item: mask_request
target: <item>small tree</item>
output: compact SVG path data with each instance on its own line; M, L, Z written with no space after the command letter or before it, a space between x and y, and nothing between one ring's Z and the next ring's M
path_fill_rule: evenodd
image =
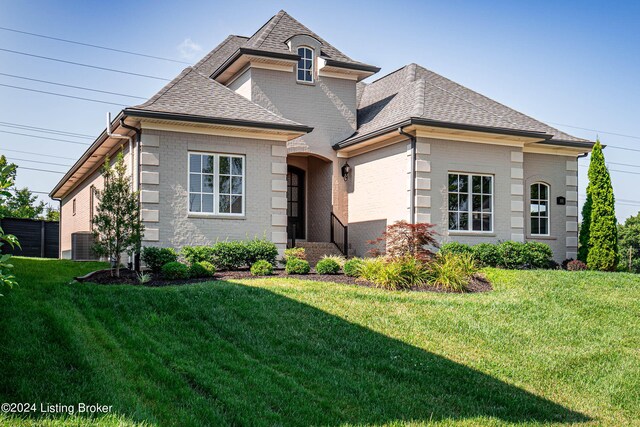
M140 210L138 192L133 191L130 178L127 173L123 155L121 151L112 167L108 157L105 161L102 173L104 180L104 190L96 190L95 196L98 202L93 220L93 232L95 240L94 249L97 254L109 257L115 264L115 276L120 277L120 263L122 253L139 253L143 228L140 219Z
M429 260L433 255L433 251L429 248L437 247L437 242L435 239L434 225L429 223L421 223L411 224L403 220L398 221L391 225L387 226L381 237L367 243L377 246L369 252L374 256L385 252L387 257L394 258L398 258L406 256L412 256L423 261ZM386 245L384 252L378 247L382 244Z
M578 259L586 264L588 256L589 250L590 226L591 222L592 200L590 193L590 188L591 184L589 182L587 189L587 196L582 209L582 223L580 227L579 238L579 245L577 257Z
M627 218L624 224L618 225L619 249L619 266L631 272L640 273L640 212L634 216Z
M0 156L0 207L5 205L6 201L11 195L9 189L13 186L16 173L16 165L7 163L5 156ZM10 262L11 254L0 255L0 285L11 287L17 284L14 277L11 273L13 266ZM19 243L16 237L9 234L5 234L0 226L0 248L6 243L13 247L17 246L20 247Z
M614 271L618 263L618 247L617 224L615 213L615 200L610 176L606 166L601 144L598 139L592 150L590 164L588 173L589 181L588 195L592 198L591 214L590 218L587 263L589 269L604 271Z

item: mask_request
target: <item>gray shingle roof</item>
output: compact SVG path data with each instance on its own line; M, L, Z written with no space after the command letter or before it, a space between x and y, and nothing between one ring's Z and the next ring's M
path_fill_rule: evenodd
M358 128L356 133L342 143L347 144L352 141L361 139L367 135L410 119L423 119L461 125L529 132L538 132L553 136L550 140L576 142L590 142L565 133L503 105L439 75L416 64L410 64L359 89L362 92L358 107Z
M321 51L321 56L342 63L367 67L373 67L371 66L354 60L349 57L327 42L315 33L282 10L273 17L251 37L250 37L242 47L249 49L266 51L267 52L292 54L286 42L292 37L296 35L308 35L318 40L322 44Z
M248 37L233 35L229 35L226 39L199 61L194 67L196 70L205 75L209 76L217 69L235 52L241 47L244 46L249 38Z
M126 109L125 112L133 113L135 111L163 113L198 117L209 119L217 119L287 127L294 129L306 127L305 126L276 114L252 102L221 84L200 73L193 67L188 67L178 76L145 103Z

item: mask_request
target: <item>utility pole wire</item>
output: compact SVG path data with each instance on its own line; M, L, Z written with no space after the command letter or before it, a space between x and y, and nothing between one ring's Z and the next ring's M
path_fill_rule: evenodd
M0 84L0 86L27 91L57 96L74 99L87 101L117 106L122 107L127 107L127 105L100 100L93 99L62 94L58 93L39 90L28 88L4 84Z
M81 145L91 145L90 143L86 143L82 142L66 140L35 135L32 135L15 132L0 130L1 133L4 133L16 135L42 139L55 141L69 143Z

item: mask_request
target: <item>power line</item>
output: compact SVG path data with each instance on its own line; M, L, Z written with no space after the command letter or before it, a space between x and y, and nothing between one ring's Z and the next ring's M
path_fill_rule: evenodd
M545 123L547 123L559 126L562 126L577 129L595 132L598 133L606 134L623 137L629 138L636 139L640 140L640 136L629 135L625 134L611 132L593 129L575 126L559 123L549 121Z
M47 157L63 159L70 160L78 160L75 158L45 154L32 152L17 150L2 148L0 148L0 153L3 152L12 152L16 153L34 155Z
M0 126L15 128L32 131L36 131L46 133L56 134L78 138L95 139L95 137L91 135L70 132L52 129L48 128L44 128L8 122L4 122L0 121Z
M623 150L636 152L640 152L640 149L635 149L624 147L607 144L606 143L606 148L610 148Z
M630 174L635 175L640 175L640 172L625 171L621 170L613 169L608 169L609 172L614 172ZM590 167L587 165L580 165L580 167L586 168Z
M171 80L164 78L121 70L87 64L81 63L49 57L18 51L10 50L11 49L0 48L0 51L31 57L69 64L79 66L106 71L148 78L159 80L167 81Z
M0 86L23 90L28 91L57 96L87 101L124 107L128 105L99 100L93 99L68 95L52 92L44 91L16 86L3 84L0 84Z
M10 31L13 32L43 38L49 39L62 42L85 46L100 49L133 55L138 56L167 61L176 63L189 64L191 63L183 61L168 58L150 55L141 53L118 49L71 40L24 31L4 27L0 27L0 30Z
M36 135L32 135L15 132L0 130L1 133L4 133L29 137L42 139L56 141L69 143L81 145L91 145L90 143L86 143L82 142L66 140L62 139L53 138Z
M101 93L126 97L145 100L148 98L131 95L120 93L84 87L54 82L32 78L4 73L0 73L0 75L20 79L54 85L88 91Z
M14 161L23 161L37 163L51 165L67 167L69 167L72 165L66 164L62 164L58 163L48 162L34 160L24 159L15 158L11 158L7 160Z
M61 174L65 174L65 172L49 170L36 168L24 167L19 167L19 169L29 170L36 171L54 173Z

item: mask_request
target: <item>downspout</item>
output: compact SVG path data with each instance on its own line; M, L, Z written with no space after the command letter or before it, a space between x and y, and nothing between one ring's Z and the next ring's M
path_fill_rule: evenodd
M405 136L409 138L411 142L411 169L410 173L411 177L410 184L410 201L409 205L410 213L410 223L413 224L415 223L415 199L416 163L416 137L410 134L405 132L401 126L398 129L399 134Z
M126 124L124 118L120 118L120 124L122 128L135 131L135 148L136 154L135 167L135 171L133 174L133 181L134 191L137 191L138 195L138 205L141 206L141 196L140 190L141 186L140 171L141 138L141 128L134 127ZM136 253L134 257L134 267L135 271L140 271L140 253ZM141 221L141 218L138 219ZM133 158L133 152L132 155Z

